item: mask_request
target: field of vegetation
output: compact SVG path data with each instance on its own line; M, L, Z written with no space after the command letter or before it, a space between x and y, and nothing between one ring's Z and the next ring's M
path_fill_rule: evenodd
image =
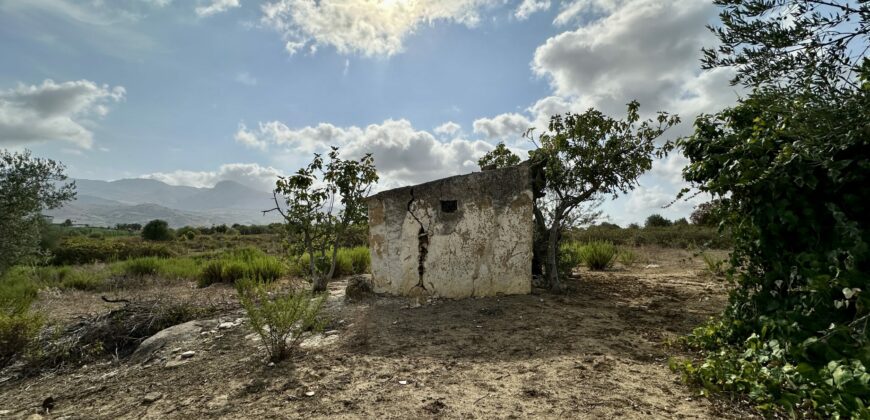
M413 310L407 299L382 297L344 298L348 275L368 272L368 249L361 246L339 249L336 278L312 321L310 334L300 336L301 350L276 363L269 363L269 335L256 334L256 313L268 319L268 307L249 308L266 297L238 285L253 277L270 284L270 290L291 290L305 284L304 271L308 256L292 261L282 250L282 233L197 233L190 239L179 228L170 240L154 241L112 229L64 228L56 243L55 256L40 263L14 267L0 281L4 303L15 303L20 352L7 351L0 379L0 402L4 415L23 416L43 411L42 404L51 397L51 414L90 417L136 416L153 417L173 416L304 415L312 417L361 416L415 412L425 416L496 416L508 407L538 417L586 411L600 415L642 415L649 412L696 416L752 414L743 407L696 400L690 388L673 382L677 375L665 367L672 349L666 345L722 306L725 286L704 262L706 258L724 259L724 251L699 248L688 237L663 245L625 246L623 240L566 241L564 267L585 280L569 280L569 293L477 299L467 303L433 299ZM176 337L144 356L148 338L168 327L194 324L195 334ZM641 386L620 386L617 392L602 391L621 378L626 379L642 371ZM582 379L587 398L581 399L557 383ZM563 320L545 330L516 328L524 322L534 326L559 313ZM694 310L662 313L663 306L676 302ZM474 395L457 391L472 383ZM706 228L707 236L717 237L715 228ZM463 375L446 381L452 371Z

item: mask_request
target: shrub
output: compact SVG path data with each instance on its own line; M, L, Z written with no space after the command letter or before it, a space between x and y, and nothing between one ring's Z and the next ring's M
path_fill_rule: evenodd
M223 262L215 259L214 261L210 261L203 266L198 279L198 283L199 287L205 287L212 284L222 282Z
M266 284L259 280L244 279L236 283L239 300L250 320L250 326L261 338L270 361L276 362L285 359L290 353L303 339L311 334L321 331L325 323L318 316L325 302L326 294L314 295L307 291L294 289L286 293L270 297Z
M727 231L720 233L716 228L696 225L675 225L677 226L621 229L607 229L596 226L583 229L578 229L565 233L572 240L582 242L597 241L610 241L616 245L631 246L654 245L665 247L681 248L700 247L716 249L726 249L732 247L732 239Z
M134 276L145 276L157 274L160 267L160 261L155 257L144 257L140 258L137 258L126 261L124 265L124 271L127 275Z
M617 261L625 267L631 267L639 261L639 255L632 250L625 248L621 248L617 255Z
M136 238L117 238L98 240L80 237L72 237L64 240L61 244L53 253L52 263L56 265L69 265L86 264L96 262L108 262L148 256L161 257L173 257L173 252L167 245L144 242Z
M364 274L369 272L371 265L369 249L363 245L351 248L340 248L336 260L336 268L334 276ZM310 256L306 253L291 262L290 270L290 274L297 276L304 276L308 271L308 267ZM319 272L327 272L329 269L329 257L331 254L327 251L327 258L318 258L316 262Z
M32 313L29 309L21 312L8 312L5 310L0 310L0 369L4 368L12 362L16 357L25 352L36 337L42 326L42 317L38 314Z
M586 244L580 248L580 257L590 270L604 270L612 266L618 252L616 246L610 242L600 241L594 241Z
M172 233L166 221L157 219L149 222L143 227L141 235L143 239L153 241L167 241L172 239Z
M569 241L563 241L560 247L560 251L558 256L559 272L567 276L571 274L576 267L582 264L581 249L581 245L575 242Z
M67 275L62 278L58 285L61 289L72 289L86 291L93 291L101 289L105 286L105 275L87 270L70 270Z
M672 225L673 223L669 220L658 214L653 214L647 218L645 223L645 227L667 227Z
M37 288L26 274L25 270L19 267L11 270L0 278L0 369L4 368L27 349L42 327L42 317L30 310L31 304L37 295Z
M226 252L216 259L209 262L202 268L198 281L199 287L204 287L217 282L232 283L246 277L255 278L265 281L274 281L281 277L285 271L283 265L276 258L266 255L261 251L255 248L247 247Z

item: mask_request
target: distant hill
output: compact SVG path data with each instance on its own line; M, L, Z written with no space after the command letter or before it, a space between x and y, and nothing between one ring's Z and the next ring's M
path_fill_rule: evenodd
M208 226L214 224L264 224L281 221L280 215L274 214L262 215L262 210L274 207L271 193L260 191L234 181L222 181L211 188L200 188L185 186L173 186L156 180L146 179L126 179L111 181L76 179L77 199L61 208L46 213L58 221L69 219L75 223L96 226L113 226L119 223L145 223L154 219L164 219L173 227L186 226Z

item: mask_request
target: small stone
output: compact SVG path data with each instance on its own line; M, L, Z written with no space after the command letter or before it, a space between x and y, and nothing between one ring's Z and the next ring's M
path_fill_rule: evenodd
M191 350L187 351L186 351L180 354L180 357L183 359L188 359L193 357L196 353L195 351Z
M230 329L236 326L237 325L231 322L222 322L222 323L218 325L218 330Z
M172 368L183 365L189 362L187 361L189 360L171 360L167 362L166 362L164 366L164 368Z
M274 367L275 365L275 363L273 362L269 362L267 366L270 367Z
M163 397L163 393L153 392L145 395L143 399L143 404L151 404L159 400Z

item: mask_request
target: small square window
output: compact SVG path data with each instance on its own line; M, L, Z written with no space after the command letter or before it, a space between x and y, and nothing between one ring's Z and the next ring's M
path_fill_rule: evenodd
M451 213L455 212L458 208L458 205L456 200L441 200L440 203L441 207L441 211L445 213Z

